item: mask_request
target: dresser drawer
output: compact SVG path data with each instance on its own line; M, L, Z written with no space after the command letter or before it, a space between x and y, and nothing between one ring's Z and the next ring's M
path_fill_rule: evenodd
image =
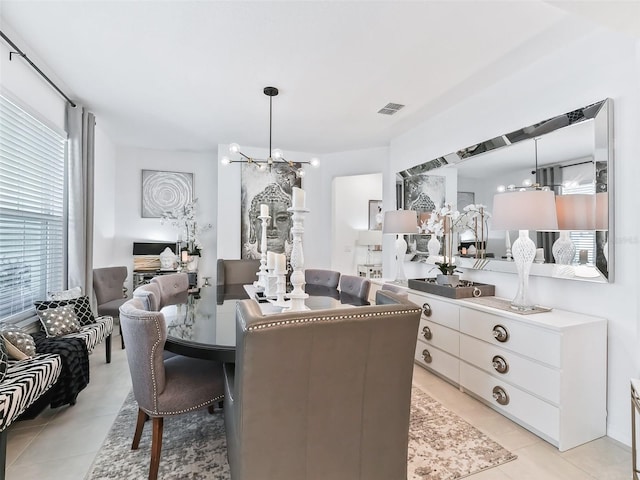
M560 405L561 372L556 369L521 356L510 351L487 343L461 333L460 338L460 358L495 377L497 381L504 381L545 399L557 405Z
M561 349L562 337L560 333L519 322L507 318L468 308L460 308L460 331L484 341L518 353L524 356L532 358L548 365L561 368ZM504 339L501 342L498 337Z
M560 409L524 391L505 382L501 382L484 372L462 361L460 367L460 384L466 389L486 401L499 410L509 415L517 421L524 423L527 427L532 428L544 436L552 443L557 446L559 442L560 416ZM494 391L495 387L502 388L508 397L507 405L501 405L494 397Z
M459 367L460 363L459 359L439 349L420 340L418 340L416 345L415 358L416 363L443 376L453 382L459 384Z
M459 339L460 335L458 331L443 326L425 319L423 315L421 319L418 334L418 338L429 345L434 346L454 356L459 357Z
M459 313L460 307L455 304L438 300L430 297L426 297L409 293L408 297L410 301L416 304L423 309L422 319L423 317L435 323L457 330L459 329Z

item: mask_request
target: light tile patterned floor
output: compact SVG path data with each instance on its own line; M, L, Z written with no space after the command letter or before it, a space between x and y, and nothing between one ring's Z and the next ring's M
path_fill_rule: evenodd
M80 393L76 406L44 411L37 419L16 423L10 428L7 455L7 480L82 480L88 470L131 386L125 353L115 341L111 365L104 362L104 347L98 347L91 357L91 384ZM607 437L602 438L563 453L541 439L435 376L416 366L414 372L414 381L416 385L510 450L519 455L517 460L466 478L477 480L631 480L631 457L629 448Z

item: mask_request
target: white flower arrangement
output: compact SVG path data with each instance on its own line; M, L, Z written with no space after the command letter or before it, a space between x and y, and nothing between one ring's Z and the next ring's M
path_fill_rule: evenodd
M166 213L162 217L161 224L169 223L173 227L180 229L179 237L179 241L185 240L186 244L186 249L190 255L201 255L202 247L200 235L214 226L210 223L202 225L198 225L196 219L196 211L198 199L197 198L182 207Z

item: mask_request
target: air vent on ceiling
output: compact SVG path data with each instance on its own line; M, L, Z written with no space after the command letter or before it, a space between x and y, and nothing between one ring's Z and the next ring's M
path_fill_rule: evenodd
M405 105L394 103L388 103L388 104L378 111L377 113L388 115L392 115L396 113L405 106Z

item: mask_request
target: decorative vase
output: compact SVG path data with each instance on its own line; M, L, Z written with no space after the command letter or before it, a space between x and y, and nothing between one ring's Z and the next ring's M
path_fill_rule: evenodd
M439 255L441 247L440 241L439 241L435 235L432 235L427 245L429 256L435 256Z
M191 255L190 257L189 255L189 260L186 266L187 271L192 272L193 272L197 271L198 267L198 262L200 257L196 255Z
M459 281L459 275L452 274L450 275L442 274L438 274L436 278L436 283L439 285L443 285L453 287L455 288L458 285Z

